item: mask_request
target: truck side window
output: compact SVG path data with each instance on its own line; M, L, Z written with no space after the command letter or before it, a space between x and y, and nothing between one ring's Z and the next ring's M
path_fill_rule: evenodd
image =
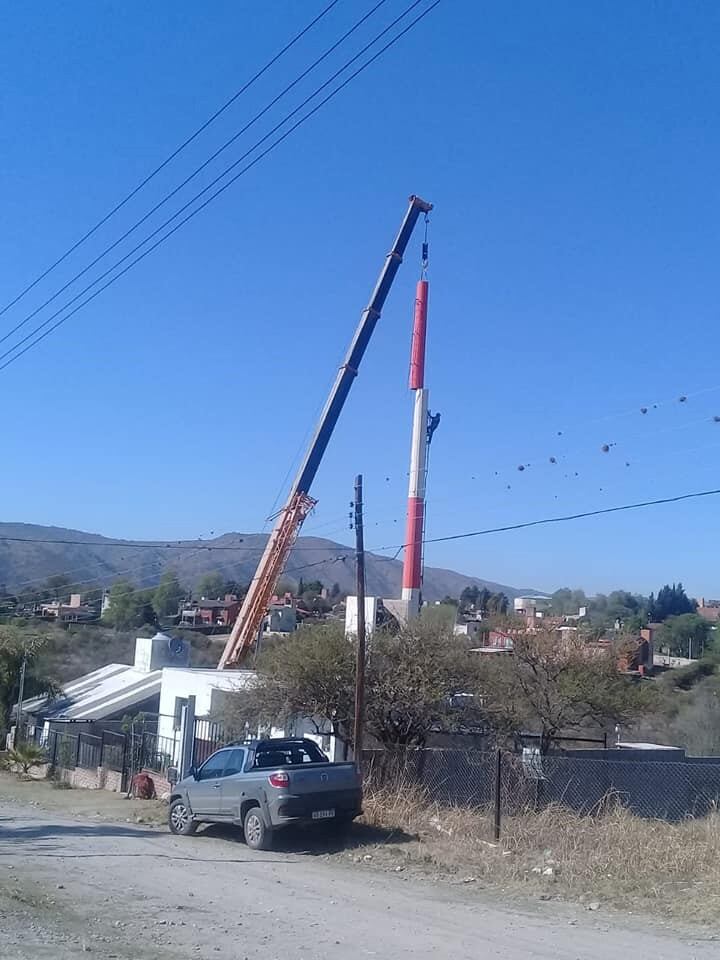
M199 771L199 780L217 779L223 776L223 771L227 761L229 751L220 751L209 758Z
M223 772L223 777L228 777L242 772L245 761L245 751L242 749L234 749L229 752L229 757Z

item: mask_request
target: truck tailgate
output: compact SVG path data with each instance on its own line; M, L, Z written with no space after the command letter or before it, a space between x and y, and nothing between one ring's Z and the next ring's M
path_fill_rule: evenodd
M358 791L360 787L360 782L354 763L310 763L299 766L288 766L283 768L289 775L290 780L288 791L291 795L300 796L311 794L334 793L349 791Z

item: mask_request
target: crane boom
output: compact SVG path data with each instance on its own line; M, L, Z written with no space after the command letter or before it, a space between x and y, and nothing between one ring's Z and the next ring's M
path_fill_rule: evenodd
M363 312L343 363L340 368L321 415L312 440L290 490L288 500L278 515L257 569L218 665L218 670L237 666L257 639L270 598L305 518L315 504L309 491L337 422L403 257L404 252L419 216L430 212L432 205L413 195L393 245L386 258L368 304Z

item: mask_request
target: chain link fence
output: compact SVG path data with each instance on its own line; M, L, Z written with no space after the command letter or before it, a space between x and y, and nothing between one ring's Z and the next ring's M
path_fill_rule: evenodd
M659 759L638 759L636 752L608 751L601 757L583 757L580 752L541 756L537 751L529 750L520 755L507 752L439 749L413 749L397 753L390 751L368 751L364 758L365 779L368 790L384 787L398 791L409 788L419 789L425 799L442 807L462 807L476 810L492 824L494 836L499 836L501 819L536 813L556 804L581 815L594 816L606 811L612 806L622 806L638 817L675 822L704 816L720 808L720 758L686 758L681 761Z

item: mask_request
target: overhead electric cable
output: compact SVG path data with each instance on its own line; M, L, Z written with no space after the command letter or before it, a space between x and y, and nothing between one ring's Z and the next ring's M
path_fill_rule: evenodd
M325 16L336 6L339 0L333 0L328 5L252 76L223 104L134 188L78 240L30 283L12 300L0 310L1 317L58 266L122 208L145 186L203 132L240 97Z
M239 130L197 167L178 185L158 201L152 208L133 224L119 237L98 254L95 258L10 330L0 338L0 344L9 339L46 307L102 260L197 176L262 117L349 37L388 0L379 0L373 7L278 94L257 113ZM423 0L416 0L417 4Z
M556 517L546 518L480 530L424 539L423 544L445 542L528 528L543 525L547 525L654 506L675 503L688 500L707 497L720 494L720 488L692 493L604 508ZM368 549L374 551L402 549L408 544L395 545Z
M295 114L377 41L378 37L387 32L387 28L341 68L329 79L240 158L132 250L51 316L0 356L0 360L8 357L0 366L1 371L35 346L153 251L266 156L323 107L431 12L442 0L435 0L428 7L312 108L228 181L220 187L164 235L93 293L33 340L27 343L30 338L37 334L65 309L134 253L221 179L240 162L282 126ZM408 9L415 7L420 0L416 0ZM14 353L22 344L26 344L22 349Z

